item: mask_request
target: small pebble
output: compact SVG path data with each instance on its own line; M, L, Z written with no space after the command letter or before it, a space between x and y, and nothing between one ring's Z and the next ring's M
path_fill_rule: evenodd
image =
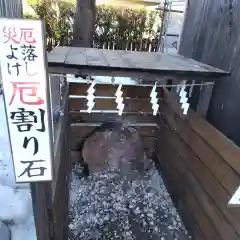
M145 232L150 240L153 233L158 235L158 239L165 240L164 236L175 236L180 231L187 237L183 240L190 239L172 202L161 178L153 164L142 178L136 174L136 180L131 175L131 182L127 176L120 176L118 171L105 171L92 175L87 178L80 178L74 171L71 173L69 211L69 231L74 238L68 240L76 240L74 239L85 240L96 239L113 239L128 240L139 239L135 232L131 232L132 226L132 220L144 232ZM158 215L160 211L163 215ZM167 228L163 227L167 224Z

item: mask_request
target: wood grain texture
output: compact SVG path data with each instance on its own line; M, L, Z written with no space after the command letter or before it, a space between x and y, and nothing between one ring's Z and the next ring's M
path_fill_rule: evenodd
M71 50L71 47L69 47L65 46L60 48L58 47L54 48L49 54L48 52L47 59L48 57L48 62L52 62L59 63L65 62L66 59L70 50Z
M152 90L152 87L129 86L125 85L123 85L121 91L123 91L122 97L124 98L128 97L133 98L150 99L150 95ZM109 96L116 97L115 94L117 90L118 86L119 85L101 84L96 84L94 88L95 88L94 96L98 97L105 96ZM83 96L87 96L87 91L90 86L89 84L75 83L70 83L70 95ZM157 88L158 96L160 96L161 92L159 88Z
M169 144L174 148L183 159L185 164L193 174L198 181L201 185L204 190L210 196L212 200L222 213L227 221L232 225L236 232L240 235L240 209L235 209L227 208L228 202L231 196L219 183L219 182L209 170L205 164L201 160L201 159L196 156L188 146L181 138L172 128L165 125L161 123L161 134L168 139Z
M52 221L50 214L49 213L53 210L49 208L49 201L51 201L51 195L47 194L49 193L50 185L49 183L31 183L30 185L31 191L33 210L35 222L37 238L37 240L51 240L54 235L52 231L51 232L53 222Z
M235 172L212 148L205 144L205 142L200 138L198 134L194 133L188 126L185 121L180 119L175 113L170 110L167 110L168 106L164 106L164 114L166 114L167 121L169 125L179 133L183 139L185 141L198 157L200 157L219 181L222 185L228 192L233 194L239 184L239 176Z
M164 139L164 143L158 146L157 151L160 161L163 166L167 172L168 176L172 180L171 185L172 191L170 192L177 195L179 200L184 199L185 205L184 211L189 211L191 214L187 217L189 217L188 221L195 220L200 229L204 236L206 240L218 239L222 239L215 228L203 209L199 203L199 199L198 198L190 187L188 181L188 175L189 173L181 158L177 154L174 148L171 147L165 138L167 136L163 136L164 138L158 139L161 143ZM196 229L194 225L191 230L193 236ZM186 169L184 173L184 168Z
M197 112L199 117L200 116L206 119L209 106L210 101L212 96L213 86L214 85L206 85L201 87L199 99L197 107Z
M124 112L135 112L140 114L152 112L152 105L149 100L131 99L124 99L123 104L125 104L123 113ZM118 111L117 108L117 104L114 99L95 99L95 104L93 109L92 110L112 110ZM71 111L74 111L87 110L87 100L85 99L80 99L70 98L70 107Z
M109 112L108 114L102 113L90 113L92 114L87 113L73 112L75 113L71 112L70 111L71 123L89 123L87 122L96 123L108 121L111 122L119 121L122 122L126 124L131 123L131 124L138 123L147 123L145 124L151 123L156 124L156 117L151 114L153 113L151 113L148 115L139 115L138 113L134 114L125 114L121 116L118 115L114 113L110 114Z
M196 219L194 216L194 211L195 212L193 208L190 208L186 201L189 198L184 195L185 193L182 189L182 178L171 164L164 154L161 150L161 154L157 153L157 148L156 151L153 156L155 156L155 163L157 167L160 171L160 173L163 177L164 182L166 185L173 201L187 229L194 240L206 240L206 238L202 230L199 225L198 220L198 216ZM160 136L157 140L156 145L161 144L161 138ZM170 174L169 175L169 171L172 173L174 169L174 174ZM197 204L196 200L195 199L195 204ZM200 217L202 214L201 212Z
M85 49L86 53L87 65L90 66L94 66L107 67L109 66L104 56L103 51L96 51L96 49L94 48L87 48ZM79 58L79 61L76 63L74 64L79 65L83 65L78 63L81 63L81 61ZM68 63L72 65L72 62L70 62Z
M159 52L146 52L124 51L119 51L117 50L111 53L114 50L107 50L91 48L80 48L77 50L70 50L68 54L66 54L66 61L60 60L55 61L51 56L51 52L50 51L48 65L50 68L49 72L54 72L54 67L62 67L63 73L67 73L64 69L71 68L80 69L81 71L89 69L91 72L95 70L108 72L110 76L115 75L111 72L116 71L122 72L126 77L126 72L134 72L135 74L140 76L142 71L148 73L149 75L154 74L174 76L175 75L180 76L184 75L188 76L203 77L203 79L210 77L219 77L224 75L228 75L228 73L218 69L206 65L203 67L202 63L192 62L185 58L176 57ZM61 47L56 47L57 49L52 52L61 52ZM86 53L87 65L83 56L82 53ZM79 58L76 52L79 52ZM65 49L63 54L67 52ZM112 57L113 61L110 61Z
M163 102L165 102L161 106L162 111L167 120L169 125L179 133L184 140L191 148L196 155L202 159L211 170L211 171L222 184L231 195L234 193L239 184L240 166L239 158L240 154L239 147L232 142L228 139L216 129L203 119L198 117L192 110L189 111L187 117L183 115L179 105L174 96L170 94L165 94Z
M64 115L60 119L58 126L56 126L57 134L56 132L54 155L54 170L55 178L51 185L52 189L52 200L53 224L55 232L55 239L64 240L68 238L68 220L66 216L68 216L68 211L69 189L69 182L70 166L71 162L70 157L70 142L69 138L70 132L70 124L69 120L70 120L68 113L69 109L68 96L68 87L66 87L65 90L63 105Z
M184 163L184 160L180 157L176 151L167 141L166 136L163 137L165 141L160 148L162 158L169 163L171 168L168 172L171 176L176 175L176 170L180 177L176 179L175 184L180 184L181 186L180 190L182 194L182 196L186 196L188 199L188 191L191 196L194 196L198 203L201 208L202 213L206 220L208 224L202 226L203 222L200 215L197 220L205 236L208 240L215 239L221 239L225 240L232 239L239 239L234 230L231 226L223 217L220 211L216 207L213 202L209 197L204 191L194 176L189 170ZM196 214L198 210L195 209L188 205L189 208ZM202 228L203 226L206 228ZM171 175L170 170L172 173Z
M101 123L97 123L91 124L93 123L89 123L83 124L85 123L81 123L77 124L72 124L71 127L71 138L79 138L85 137L92 133L97 127L101 126ZM157 125L154 126L154 124L147 126L149 125L141 124L127 124L125 125L134 128L138 131L141 136L148 137L156 137L157 135Z
M121 55L125 53L127 51L119 50L117 51L106 51L104 52L104 56L106 61L110 67L117 67L115 66L122 68L129 68L130 66L128 62L126 61L121 57L118 56Z
M155 147L157 151L161 165L165 170L172 181L172 192L177 192L180 199L187 198L185 207L191 210L198 227L200 228L206 239L220 239L224 240L233 239L240 239L240 211L237 209L231 209L227 207L227 203L238 186L240 181L238 154L239 154L239 148L203 119L198 116L191 109L187 116L183 115L179 105L179 100L172 93L165 91L161 108L162 117L159 120L159 140ZM194 231L196 226L192 226Z
M183 31L182 38L180 45L180 53L186 56L197 60L231 72L232 75L221 81L217 81L213 91L213 94L209 108L207 119L218 129L240 146L240 127L239 123L240 119L240 114L239 110L240 106L239 83L240 70L239 66L240 56L240 34L239 23L240 17L239 13L240 7L240 2L237 0L226 1L198 0L189 0Z
M66 64L70 63L75 64L77 64L80 60L82 64L84 66L86 66L88 64L87 61L86 53L86 49L84 48L71 47L71 48L68 53L65 60Z

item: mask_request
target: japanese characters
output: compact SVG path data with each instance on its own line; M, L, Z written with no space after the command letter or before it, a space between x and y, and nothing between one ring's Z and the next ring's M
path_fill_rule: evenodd
M24 20L0 19L0 29L2 32L0 35L1 67L8 123L13 156L15 169L16 181L21 182L44 181L52 179L52 148L51 127L51 121L49 121L49 110L48 91L47 93L48 86L45 63L45 52L43 40L42 22L37 20Z

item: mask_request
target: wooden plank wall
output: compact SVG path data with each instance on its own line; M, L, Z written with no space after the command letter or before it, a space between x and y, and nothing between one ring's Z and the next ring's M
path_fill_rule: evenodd
M68 86L66 85L64 89L63 101L62 106L64 115L61 116L58 122L54 126L55 131L54 148L54 163L53 167L54 175L54 180L51 182L31 183L31 190L35 222L36 226L37 238L39 240L64 240L68 238L68 210L69 188L68 186L69 182L70 166L71 162L70 160L69 127L69 118L68 113L69 109L68 104Z
M55 178L51 185L52 195L52 217L53 221L52 223L54 235L54 239L61 240L68 239L68 212L69 190L69 178L71 169L70 150L70 141L69 137L70 133L70 121L68 113L69 113L69 103L68 99L69 91L68 84L66 84L62 91L63 91L63 102L62 100L63 113L55 127L55 131L54 156L54 170Z
M231 72L231 76L221 81L217 81L213 91L212 99L208 113L208 120L216 127L237 144L240 146L240 123L240 110L239 112L240 105L239 82L240 70L239 66L240 58L240 30L239 26L240 16L240 0L188 0L188 4L184 26L180 46L180 53L184 55L225 70Z
M85 139L99 126L106 121L112 122L116 121L120 121L131 127L138 129L143 139L145 151L148 156L151 157L153 152L158 126L156 122L156 117L153 117L152 112L152 107L150 100L151 87L146 87L124 86L122 88L125 107L124 112L122 116L118 116L117 104L115 101L116 97L115 95L118 86L97 84L95 87L96 90L94 94L96 98L95 101L95 106L91 114L80 112L88 110L86 104L87 102L85 98L89 85L81 83L70 83L70 113L72 121L71 122L71 148L74 153L72 154L76 156L76 160L78 162L79 152Z
M159 119L159 128L158 139L156 145L156 152L168 186L174 200L183 217L186 221L187 226L195 239L208 240L235 240L240 239L240 209L232 209L227 207L228 201L239 185L240 181L240 149L232 142L224 136L211 125L190 110L187 116L182 115L182 112L178 104L179 100L166 90L161 105L161 111L162 115Z

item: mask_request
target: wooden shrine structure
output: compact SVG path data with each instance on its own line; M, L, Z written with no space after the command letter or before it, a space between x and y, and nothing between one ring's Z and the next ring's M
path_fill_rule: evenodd
M67 240L68 182L72 163L80 158L82 145L84 141L94 129L106 121L121 121L138 129L144 141L144 147L148 156L154 159L162 174L176 206L188 229L194 239L209 240L217 239L228 240L235 240L240 239L240 218L239 209L228 207L228 202L239 186L240 180L239 148L204 119L208 106L213 83L229 73L202 63L180 56L172 56L161 53L132 52L103 50L87 48L63 47L57 47L48 54L48 68L52 89L53 104L60 104L62 108L62 113L58 122L54 125L55 135L54 141L55 151L54 167L55 173L55 179L53 183L40 183L34 185L33 194L38 211L35 215L37 224L38 240ZM192 109L189 100L192 87L200 87L202 95L196 113Z

